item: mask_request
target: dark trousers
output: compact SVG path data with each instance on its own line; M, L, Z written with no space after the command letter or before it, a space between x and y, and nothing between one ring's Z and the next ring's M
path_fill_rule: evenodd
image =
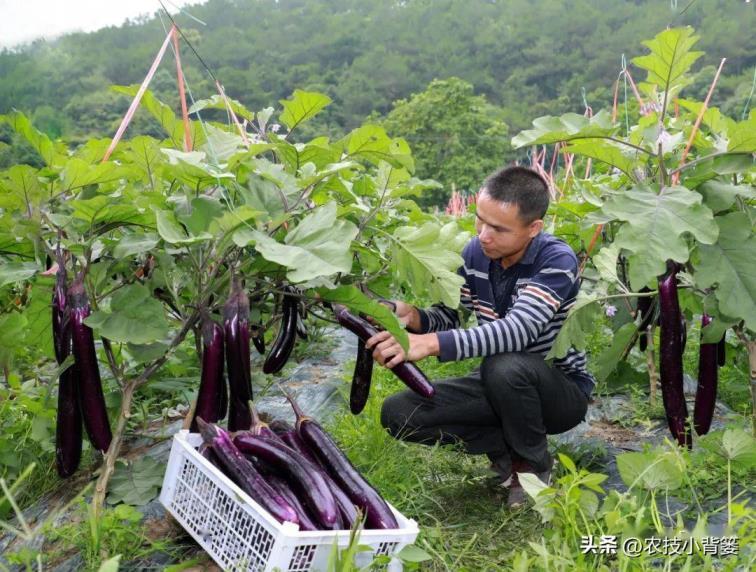
M538 355L526 353L505 353L484 358L481 368L464 377L435 381L436 394L430 400L408 390L389 396L383 403L380 422L394 438L425 444L448 444L461 442L469 454L487 454L500 470L510 471L512 459L520 458L528 462L538 473L552 466L545 435L565 432L584 420L587 409L588 398L579 386L558 369L550 366Z

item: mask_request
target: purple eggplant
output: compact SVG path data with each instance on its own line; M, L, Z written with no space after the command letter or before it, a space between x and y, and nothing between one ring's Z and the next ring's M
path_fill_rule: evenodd
M305 507L300 501L293 489L285 479L273 473L265 474L266 480L271 486L275 490L293 507L297 514L299 521L300 530L307 531L312 531L321 529L312 518Z
M423 397L430 398L436 393L434 388L420 369L413 363L404 361L390 369L395 375L411 389ZM379 332L375 327L366 320L350 313L345 306L338 305L334 305L335 316L340 324L354 333L364 342L377 333Z
M285 289L287 293L284 294L282 304L282 311L283 315L280 329L275 340L268 356L267 356L263 365L263 373L270 374L276 373L281 370L286 363L295 345L298 315L297 307L298 303L297 299L293 294L293 289L287 286Z
M350 528L358 518L357 508L346 493L342 489L333 479L328 472L321 461L312 453L295 428L289 426L289 430L278 433L279 437L290 447L299 453L314 465L322 470L322 474L332 493L336 501L345 528ZM282 428L289 423L281 422L283 425L277 425Z
M673 267L666 276L659 280L660 324L660 364L659 368L663 401L668 424L672 434L680 445L692 446L691 434L688 428L688 413L683 388L682 332L681 334L682 319L678 300L676 271Z
M224 377L224 340L223 329L203 310L202 315L202 338L203 342L201 378L195 410L195 415L191 425L191 431L196 432L198 428L195 418L200 417L208 422L214 423L221 419L225 416L226 394L226 383Z
M372 356L372 351L365 348L365 343L361 338L358 342L357 355L352 380L350 391L350 410L352 414L357 415L362 412L368 400L372 377L372 373L374 360Z
M83 275L79 274L70 288L68 301L73 350L78 374L78 392L83 422L90 441L95 449L104 452L109 448L112 436L106 408L92 330L83 322L90 314L90 306L83 282Z
M699 353L698 382L694 410L694 427L697 434L702 435L708 433L713 417L716 401L718 377L718 343L701 343ZM702 328L711 323L712 318L706 314L702 315Z
M210 446L227 474L238 486L280 522L288 521L297 524L299 520L293 507L274 490L237 448L226 431L214 424L205 423L201 418L197 418L197 423L204 442Z
M330 475L342 489L356 506L361 509L366 516L366 524L369 529L391 529L398 528L398 524L394 515L386 502L380 495L357 470L328 434L316 421L305 415L293 399L287 396L297 416L296 429L302 438L328 471Z
M248 403L254 398L251 383L250 348L249 317L249 304L247 296L236 278L233 283L232 292L223 309L225 344L225 350L229 387L229 395L228 430L233 431L248 429L251 423L251 418Z
M56 470L63 479L71 476L79 466L82 447L82 419L77 388L77 371L74 364L61 373L59 380L56 437ZM62 256L58 253L58 268L52 302L52 317L53 339L56 361L60 366L70 354L72 349L71 325L67 300L67 291L65 263Z
M283 476L304 502L310 512L316 519L323 529L330 530L339 528L339 514L335 499L325 481L317 470L303 457L279 440L267 439L252 435L247 432L237 433L234 439L234 443L241 452L248 455L254 455L275 468Z

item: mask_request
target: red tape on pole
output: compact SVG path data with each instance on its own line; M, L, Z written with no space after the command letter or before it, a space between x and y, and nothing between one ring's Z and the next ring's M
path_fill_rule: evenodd
M186 100L184 79L179 52L178 32L174 25L172 28L172 37L174 48L177 72L177 78L184 128L184 151L188 152L192 150L192 143L191 132Z

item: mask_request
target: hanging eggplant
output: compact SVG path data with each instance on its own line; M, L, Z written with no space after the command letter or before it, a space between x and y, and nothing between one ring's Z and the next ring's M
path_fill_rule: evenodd
M350 410L352 414L357 415L362 412L368 400L372 377L372 373L374 360L372 354L372 350L365 348L365 342L360 338L358 342L357 355L352 380L350 392Z
M678 300L676 268L672 267L666 276L659 280L660 324L660 364L659 368L663 401L668 424L672 434L680 445L692 446L691 436L688 427L688 415L683 386L682 332L681 334L682 319Z
M252 422L248 405L249 401L253 399L253 393L251 383L250 348L249 311L249 303L248 298L238 280L234 279L231 293L223 308L225 351L229 388L228 427L229 431L248 430Z
M77 386L77 367L73 365L61 373L59 380L56 437L56 468L59 475L64 478L71 476L79 466L82 448L82 419ZM52 321L54 349L57 363L61 365L72 352L71 324L67 301L68 295L66 281L67 277L64 260L58 253L58 268L52 302Z
M195 418L199 417L210 423L214 423L226 416L227 396L226 382L224 378L224 331L210 316L205 309L201 313L202 327L202 358L201 377L195 410L195 414L191 426L191 432L198 432L198 426Z
M69 291L68 305L71 325L72 343L78 377L78 392L84 427L93 446L98 450L104 452L109 448L112 436L106 408L92 330L83 322L90 314L90 306L83 282L83 275L79 274L74 281Z
M266 359L263 365L263 372L267 374L276 373L281 370L286 363L291 354L295 343L297 326L298 312L297 308L298 301L291 287L285 286L282 304L282 312L283 316L280 328L269 354Z
M421 370L413 363L405 361L391 368L392 373L395 375L411 389L423 397L430 398L435 394L435 389ZM333 308L337 319L340 324L357 335L359 339L366 341L379 331L368 321L349 312L346 307L339 305L334 305Z
M694 427L697 434L701 436L709 432L715 408L718 378L718 357L719 343L701 343L699 353L698 382L694 410ZM711 323L712 319L708 314L702 314L702 329Z

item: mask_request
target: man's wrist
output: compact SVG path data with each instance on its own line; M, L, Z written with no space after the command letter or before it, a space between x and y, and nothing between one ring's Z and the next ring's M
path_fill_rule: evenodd
M438 356L440 352L440 346L439 342L438 337L435 333L423 334L426 350L427 356Z

